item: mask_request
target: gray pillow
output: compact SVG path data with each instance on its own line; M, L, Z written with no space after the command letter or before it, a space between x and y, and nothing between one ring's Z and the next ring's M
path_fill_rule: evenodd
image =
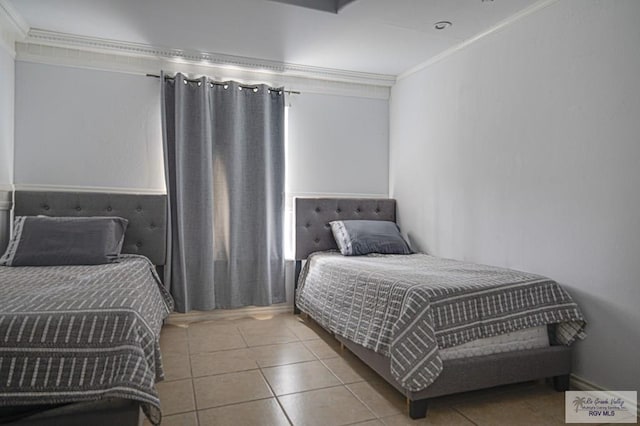
M112 263L118 260L121 250L128 221L119 217L58 217L36 216L19 216L15 218L13 236L4 255L0 259L0 266L43 266L66 265L90 265Z
M407 243L401 235L398 226L393 222L388 221L366 220L347 220L343 221L334 221L330 222L332 232L341 253L346 256L355 255L362 255L370 253L393 254L410 254L412 253Z

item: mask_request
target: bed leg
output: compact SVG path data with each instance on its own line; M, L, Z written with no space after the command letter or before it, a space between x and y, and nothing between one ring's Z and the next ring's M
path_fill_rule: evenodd
M296 302L297 289L298 285L298 281L301 270L301 261L296 259L295 263L294 284L294 291L293 300L294 308L293 312L295 316L301 313L300 309L297 307Z
M418 419L426 417L428 405L428 399L421 399L419 400L409 400L409 414L410 418L414 419Z
M553 378L553 385L555 390L559 392L564 392L569 390L570 386L570 374L565 374L567 375L563 375L555 376Z

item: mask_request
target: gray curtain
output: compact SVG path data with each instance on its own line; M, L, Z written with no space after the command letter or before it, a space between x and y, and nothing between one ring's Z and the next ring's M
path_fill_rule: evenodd
M168 238L169 255L165 269L165 280L175 300L178 312L258 305L262 306L285 301L283 238L284 192L284 96L282 91L261 85L249 89L236 82L216 84L205 78L190 82L180 73L173 79L162 77L162 116L170 226Z

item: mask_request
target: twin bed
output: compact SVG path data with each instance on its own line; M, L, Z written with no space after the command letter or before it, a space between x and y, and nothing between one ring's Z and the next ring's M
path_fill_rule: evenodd
M166 201L165 196L91 193L40 192L19 192L15 194L15 216L92 217L101 216L126 218L128 223L122 246L123 257L116 263L79 266L0 266L0 424L41 425L51 424L80 425L139 425L141 409L153 423L160 423L160 403L154 384L163 378L159 341L160 327L172 308L172 303L159 278L156 268L161 268L165 261Z
M296 271L298 275L296 293L296 310L301 310L330 332L350 350L408 398L410 417L419 418L426 416L428 398L500 385L552 377L555 388L560 391L568 390L571 369L571 343L577 338L584 338L584 320L578 307L558 284L546 277L505 269L433 257L424 254L345 256L338 253L330 222L349 220L381 220L395 222L395 201L388 199L336 199L296 198Z
M567 293L553 281L537 275L432 257L423 254L343 256L335 252L336 244L329 222L339 220L379 220L395 222L396 201L387 199L340 199L296 198L296 311L301 309L409 399L409 414L413 419L426 416L428 398L539 378L552 378L557 391L568 390L571 367L571 342L583 336L584 318ZM49 424L137 425L140 421L140 408L154 424L160 421L160 404L154 384L163 377L159 347L159 331L172 306L156 271L165 263L166 201L165 196L50 192L16 192L15 216L117 216L129 220L122 251L127 254L117 263L90 266L0 267L0 424L42 425Z

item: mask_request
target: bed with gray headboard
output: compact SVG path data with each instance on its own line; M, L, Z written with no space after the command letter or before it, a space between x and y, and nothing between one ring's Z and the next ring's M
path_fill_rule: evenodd
M166 256L166 240L167 218L166 195L146 195L86 192L16 191L14 199L14 212L15 216L96 216L113 216L122 217L129 220L122 249L122 253L146 256L156 267L161 278ZM142 422L140 402L129 399L109 397L109 398L75 403L8 406L0 405L0 423L13 422L9 424L34 425L58 424L75 425L91 424L96 425L137 425Z
M426 416L427 399L449 394L544 378L553 378L554 385L559 391L568 389L571 369L571 348L567 346L549 346L545 348L507 352L469 358L445 360L442 371L435 381L425 389L418 391L410 391L403 387L390 372L390 358L356 343L334 332L335 337L353 353L373 369L388 382L407 397L409 402L409 414L413 419ZM295 215L296 291L300 292L298 280L302 263L314 252L337 249L329 222L336 220L348 220L355 219L396 221L396 202L392 199L305 198L295 198ZM320 323L319 318L310 317Z
M84 192L22 191L16 191L15 197L14 215L19 216L120 216L129 221L122 250L123 253L144 255L151 260L153 264L159 267L164 266L166 254L166 211L166 195L129 194Z
M336 220L354 220L359 219L396 221L396 203L394 199L340 198L307 198L297 197L295 202L295 277L294 300L297 287L298 279L303 261L312 253L320 251L336 250L337 246L328 222ZM294 303L294 313L301 313Z

